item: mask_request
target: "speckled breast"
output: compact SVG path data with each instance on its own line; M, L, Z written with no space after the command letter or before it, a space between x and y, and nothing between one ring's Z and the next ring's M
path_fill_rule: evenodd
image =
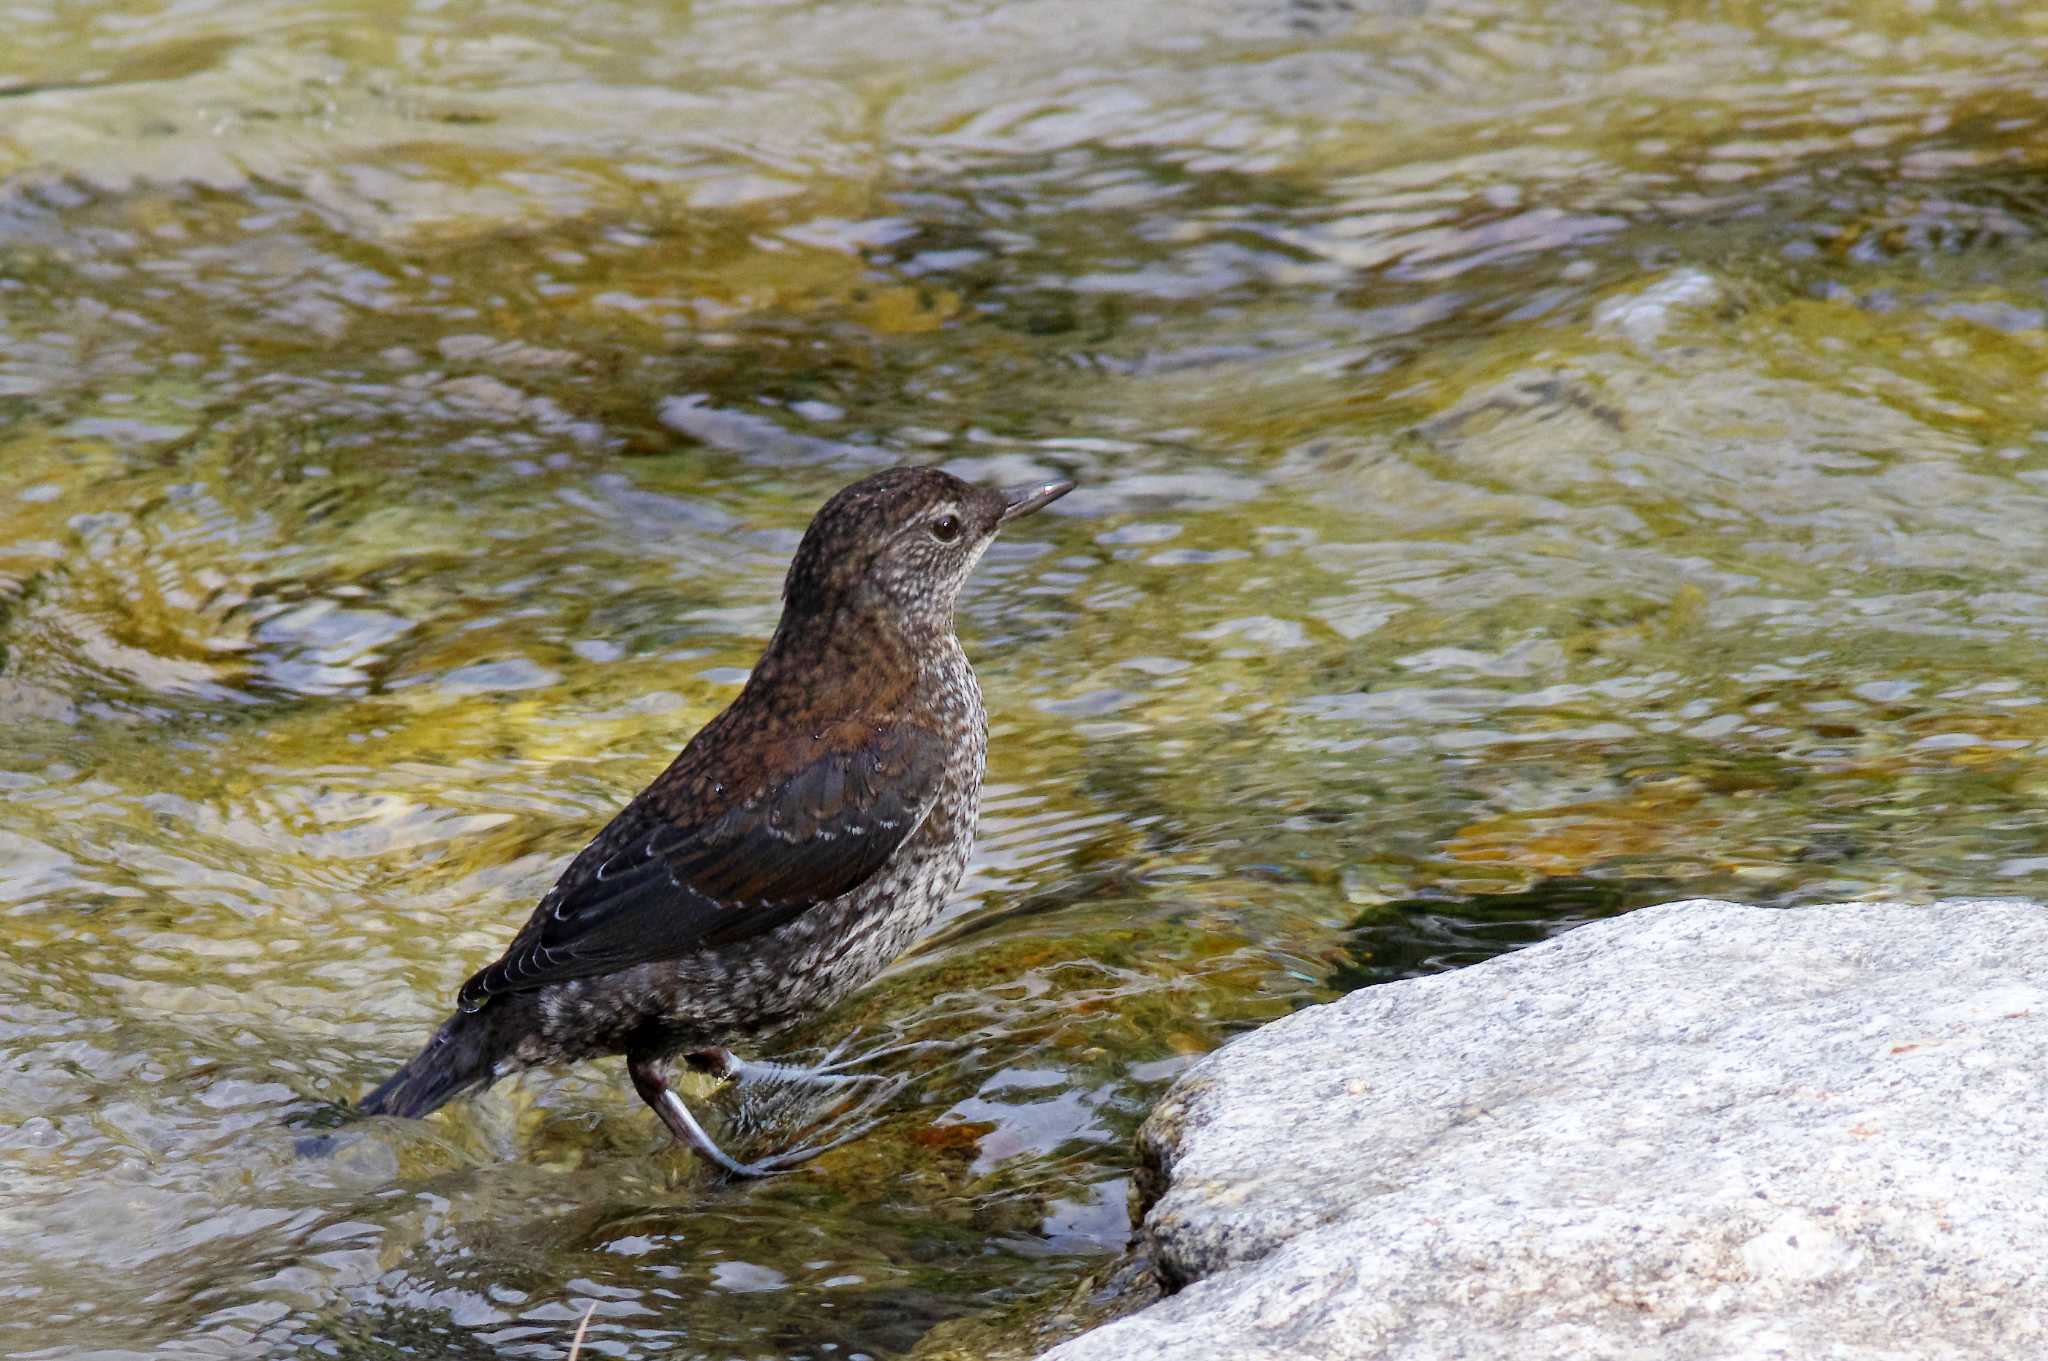
M869 981L934 925L961 879L971 852L986 762L987 723L977 680L956 640L948 639L949 648L927 665L924 685L950 750L940 794L923 824L876 876L853 893L813 911L773 935L763 955L779 964L779 989L788 998L761 1007L762 1023L749 1029L768 1029L830 1005Z

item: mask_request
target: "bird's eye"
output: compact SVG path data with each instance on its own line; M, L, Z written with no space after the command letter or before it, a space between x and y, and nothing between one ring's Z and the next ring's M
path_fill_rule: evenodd
M929 527L932 534L939 541L949 543L957 539L961 530L961 520L954 514L944 514L932 520Z

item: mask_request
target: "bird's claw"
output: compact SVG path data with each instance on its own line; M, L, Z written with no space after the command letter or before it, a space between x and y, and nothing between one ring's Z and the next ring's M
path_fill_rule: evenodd
M743 1086L766 1084L798 1084L827 1087L853 1083L889 1080L889 1074L848 1071L885 1058L930 1047L940 1042L914 1041L840 1059L845 1047L843 1043L828 1050L816 1064L797 1064L745 1059L722 1047L688 1053L684 1061L694 1070Z
M793 1171L823 1154L865 1134L879 1122L871 1120L862 1122L832 1138L782 1151L745 1163L727 1158L718 1165L730 1179L760 1179Z

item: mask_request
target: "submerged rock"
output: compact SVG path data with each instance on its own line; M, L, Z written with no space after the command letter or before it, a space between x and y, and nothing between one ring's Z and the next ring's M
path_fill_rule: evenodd
M1924 906L1860 903L1778 910L1699 900L1646 909L1462 971L1366 989L1275 1023L1209 1057L1178 1083L1139 1134L1148 1177L1139 1243L1175 1295L1048 1352L1048 1361L1112 1358L1539 1358L2008 1357L2048 1354L2048 1088L2048 911L2028 902L1963 900Z

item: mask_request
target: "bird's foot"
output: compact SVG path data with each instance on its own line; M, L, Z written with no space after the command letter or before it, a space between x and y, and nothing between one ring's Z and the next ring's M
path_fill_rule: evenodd
M638 1094L663 1122L677 1141L688 1145L701 1157L733 1176L744 1177L767 1175L772 1169L759 1164L739 1162L725 1153L701 1126L678 1095L669 1085L659 1061L642 1057L628 1057L628 1071Z
M745 1163L728 1160L719 1164L729 1176L743 1178L759 1178L791 1171L827 1152L862 1136L878 1124L879 1120L867 1120L840 1131L832 1137L792 1148Z
M795 1084L823 1087L832 1087L882 1080L882 1075L842 1072L839 1065L807 1066L743 1058L722 1047L693 1052L685 1056L685 1062L694 1070L744 1086L764 1084Z
M916 1040L884 1045L862 1053L842 1058L848 1043L843 1040L824 1054L820 1062L812 1066L818 1072L833 1073L870 1065L902 1055L925 1054L935 1051L957 1050L967 1047L967 1042L959 1040Z
M842 1129L831 1137L745 1162L735 1159L723 1151L695 1119L678 1095L664 1086L654 1107L675 1136L728 1176L737 1179L758 1179L794 1170L822 1154L863 1135L877 1124L878 1120L864 1120Z
M630 1059L627 1067L639 1095L655 1111L674 1137L732 1178L759 1178L788 1171L871 1130L880 1120L862 1118L899 1089L901 1082L869 1091L862 1100L841 1108L828 1123L840 1126L833 1135L746 1163L725 1153L699 1123L678 1094L669 1085L658 1060ZM765 1069L770 1073L758 1080L814 1082L829 1086L866 1080L860 1077L812 1073L785 1065L748 1063L721 1049L692 1053L687 1059L695 1069L744 1082ZM797 1075L793 1080L775 1069Z
M747 1162L738 1161L723 1151L695 1119L674 1090L663 1088L654 1108L676 1137L729 1176L737 1178L756 1178L768 1176L786 1168L779 1157Z
M887 1046L844 1058L844 1043L826 1051L819 1061L811 1064L793 1064L743 1058L720 1046L685 1054L685 1062L694 1070L743 1085L770 1083L792 1083L829 1087L852 1083L885 1080L888 1075L853 1071L896 1056L958 1045L945 1041L913 1041Z

